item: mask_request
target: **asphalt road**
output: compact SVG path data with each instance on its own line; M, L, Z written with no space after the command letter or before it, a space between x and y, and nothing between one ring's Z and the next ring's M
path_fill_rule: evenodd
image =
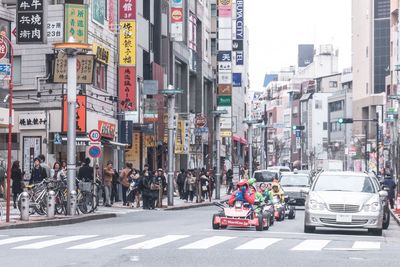
M0 266L117 266L260 266L325 266L400 266L400 228L394 222L382 237L370 236L364 231L348 231L328 230L318 231L314 234L303 234L303 211L297 211L296 219L278 222L267 231L257 233L254 229L244 230L211 230L211 216L216 210L215 206L206 208L175 211L144 211L121 214L116 218L64 226L0 231Z

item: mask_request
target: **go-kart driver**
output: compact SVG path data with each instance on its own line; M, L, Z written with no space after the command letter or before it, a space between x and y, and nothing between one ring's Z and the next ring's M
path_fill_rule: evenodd
M261 183L259 187L259 189L256 194L256 197L257 201L264 202L267 200L272 202L272 193L271 191L267 189L267 185L265 183Z
M248 181L244 179L237 184L237 190L233 192L229 200L228 199L228 204L229 206L233 206L236 200L246 202L250 204L251 205L253 205L256 199L255 194L251 188L249 186Z
M274 182L272 184L272 188L271 192L273 197L278 196L282 204L283 202L284 204L284 193L279 184L280 183Z

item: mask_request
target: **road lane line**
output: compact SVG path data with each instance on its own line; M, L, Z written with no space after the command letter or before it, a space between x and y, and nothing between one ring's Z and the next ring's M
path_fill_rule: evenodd
M15 249L39 249L46 248L52 246L59 245L65 243L71 242L94 237L97 237L97 235L78 235L74 236L71 236L54 239L25 245L12 248Z
M139 243L123 248L124 249L150 249L164 245L181 239L189 237L189 235L166 235L166 236L159 238L157 238L146 241Z
M222 243L235 238L237 237L218 236L214 236L212 237L206 238L184 246L179 248L180 249L207 249L211 247Z
M102 247L129 240L142 237L144 235L122 235L114 237L98 240L91 242L78 245L72 247L67 248L69 249L96 249Z
M252 240L236 248L238 250L262 250L282 240L283 239L273 238L259 238Z
M366 250L379 250L381 245L381 243L380 242L376 242L360 241L355 241L352 247L353 249Z
M305 240L298 245L292 248L291 250L296 251L320 251L332 240Z
M0 240L0 245L3 245L16 243L26 241L28 241L41 238L50 237L47 235L43 235L45 236L27 236L13 237L5 239Z

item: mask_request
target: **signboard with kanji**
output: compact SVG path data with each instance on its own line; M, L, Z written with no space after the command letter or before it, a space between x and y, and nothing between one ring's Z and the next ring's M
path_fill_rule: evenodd
M75 41L79 43L88 43L88 9L87 5L65 4L64 28L64 42L68 42L69 37L74 37Z
M119 4L120 14L120 19L123 20L135 20L136 18L136 0L119 0L120 6Z
M77 55L77 84L90 84L93 82L94 62L94 55ZM59 53L57 57L55 58L54 63L54 72L53 83L67 83L67 56L63 53Z
M16 26L16 39L18 44L45 43L44 26L45 25L44 18L44 8L45 2L42 0L18 0L17 3Z
M136 64L136 21L121 21L120 24L120 56L119 60L121 66L135 66Z
M79 133L86 133L87 129L86 130L87 120L87 97L83 95L78 95L76 99L76 132ZM62 132L67 132L68 128L68 107L67 98L68 97L64 96L63 103L63 113L62 128Z
M47 39L55 39L62 38L63 36L63 21L53 21L51 22L47 22Z
M121 101L120 102L120 110L123 111L135 111L137 110L136 99L136 71L135 67L120 67L119 70L119 96Z

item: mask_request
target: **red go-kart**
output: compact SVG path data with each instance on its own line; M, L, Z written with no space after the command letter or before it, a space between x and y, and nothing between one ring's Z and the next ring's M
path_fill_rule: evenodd
M218 214L214 214L212 220L212 225L213 229L226 229L227 227L246 228L255 227L257 231L268 230L269 226L269 214L263 211L263 206L256 202L255 205L250 205L241 201L235 201L234 207L230 207L220 203L213 203L217 206L221 208L221 210Z

